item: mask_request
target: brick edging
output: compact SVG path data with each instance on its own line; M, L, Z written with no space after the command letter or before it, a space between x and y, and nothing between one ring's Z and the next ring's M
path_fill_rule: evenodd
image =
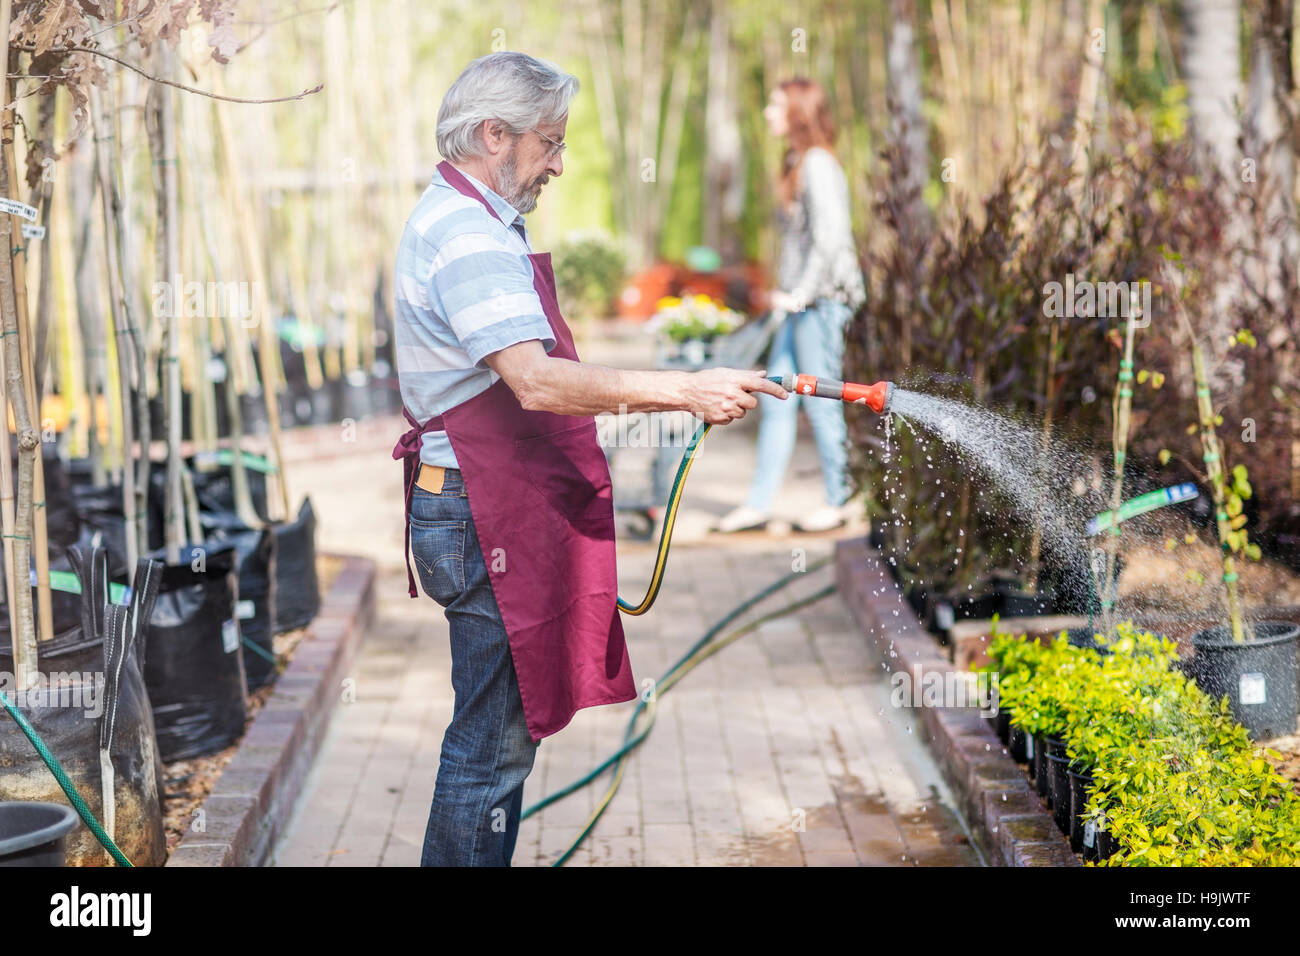
M916 709L923 741L932 753L953 792L983 855L1000 866L1078 866L1082 865L1020 768L1011 758L989 722L971 708L923 706ZM835 550L836 577L841 596L891 671L917 675L930 672L949 673L955 668L921 624L876 550L863 537L838 541Z
M349 556L322 600L321 608L263 706L246 731L233 758L224 769L202 807L203 831L189 830L169 856L166 866L259 866L266 863L293 810L339 698L340 680L349 672L361 640L374 617L376 565L371 559Z

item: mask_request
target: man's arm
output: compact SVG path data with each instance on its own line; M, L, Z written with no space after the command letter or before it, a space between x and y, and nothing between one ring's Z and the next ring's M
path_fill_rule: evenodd
M573 415L593 415L604 412L688 411L710 424L724 424L740 418L758 403L752 392L760 391L785 399L788 393L779 385L766 379L759 371L719 368L695 372L622 370L549 356L538 339L515 344L485 356L485 362L508 384L524 408Z

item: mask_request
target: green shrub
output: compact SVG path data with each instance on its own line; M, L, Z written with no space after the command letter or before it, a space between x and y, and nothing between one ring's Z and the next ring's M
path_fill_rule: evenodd
M567 313L576 313L580 318L609 314L625 276L625 255L621 247L613 237L601 232L574 232L556 246L553 255L557 292L563 310Z
M1245 729L1232 718L1226 699L1213 701L1173 665L1178 661L1175 643L1121 622L1107 654L1069 646L1063 634L1048 644L995 634L989 649L999 676L999 704L1010 709L1012 723L1030 732L1046 733L1061 727L1072 762L1093 777L1085 818L1110 831L1119 848L1105 865L1175 866L1180 865L1300 865L1300 800L1293 788L1252 745Z

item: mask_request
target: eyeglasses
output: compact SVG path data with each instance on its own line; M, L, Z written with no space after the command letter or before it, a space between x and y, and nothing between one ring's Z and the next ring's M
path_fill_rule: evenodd
M552 159L564 152L567 145L565 142L558 142L547 136L539 130L534 127L531 131L536 133L544 139L551 143L553 147L548 157Z

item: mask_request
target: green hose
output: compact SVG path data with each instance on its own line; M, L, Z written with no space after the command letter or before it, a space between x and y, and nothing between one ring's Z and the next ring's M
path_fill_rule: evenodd
M104 830L91 812L72 781L36 731L24 716L1 690L0 703L15 721L51 771L73 807L82 820L117 863L125 867L134 866Z
M786 615L792 611L822 599L835 591L835 584L825 587L808 597L800 599L743 625L711 645L713 638L749 608L796 579L819 569L830 562L830 556L814 562L807 569L790 573L771 583L730 611L717 622L657 681L650 701L641 698L629 721L622 745L598 766L579 779L527 808L521 815L521 820L586 786L607 769L615 765L615 773L610 786L575 840L553 866L562 866L588 836L618 790L628 755L646 739L655 721L654 707L658 694L665 693L683 676L714 653L768 621ZM642 730L636 729L642 713L647 710L651 713L649 721Z

